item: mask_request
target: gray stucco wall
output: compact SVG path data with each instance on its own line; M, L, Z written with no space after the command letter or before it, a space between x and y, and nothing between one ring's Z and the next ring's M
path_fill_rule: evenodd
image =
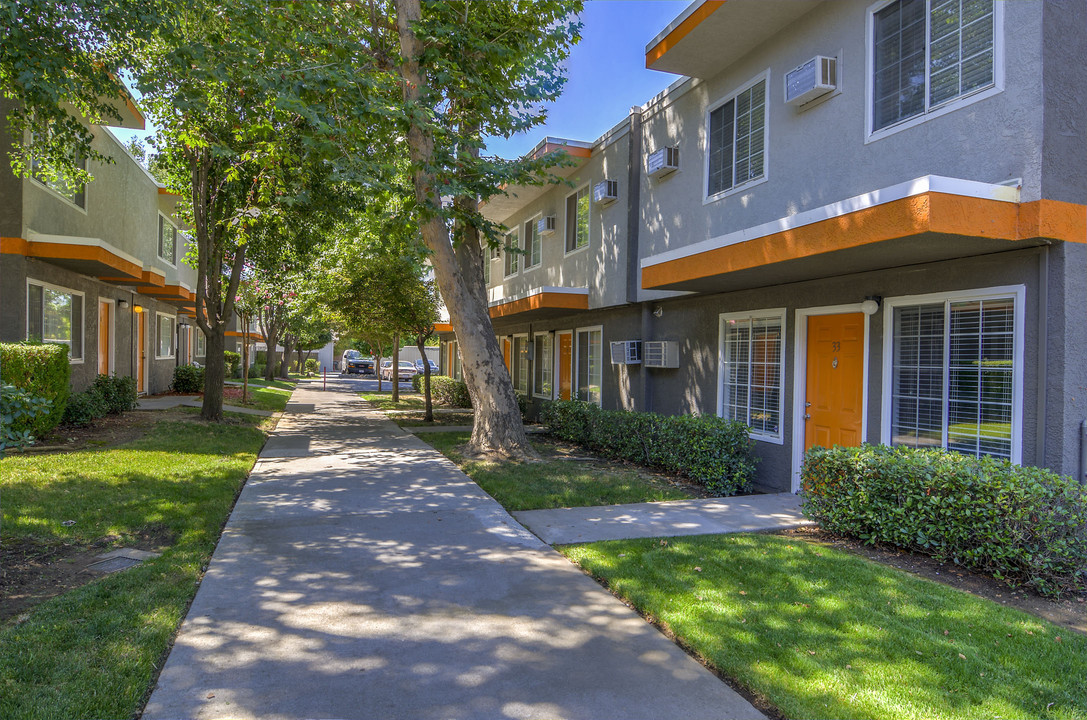
M10 167L10 151L13 145L8 126L7 116L12 106L12 101L0 97L0 159L0 210L0 237L21 237L22 223L22 181L14 176Z
M1043 26L1045 41L1043 45L1044 133L1041 197L1080 204L1087 204L1087 89L1087 3L1082 0L1048 0L1043 7Z
M1042 111L1042 3L1038 0L997 3L1004 9L1005 90L996 95L866 144L866 22L869 0L825 2L712 79L691 82L688 91L649 107L644 115L645 154L670 144L680 147L680 170L659 181L642 177L642 258L930 174L994 183L1022 177L1024 201L1041 197ZM703 205L707 108L769 69L768 132L766 182ZM809 109L798 110L783 103L783 73L816 55L840 56L841 92ZM1083 25L1066 31L1083 34ZM717 12L729 12L727 3Z
M625 133L593 149L593 157L564 183L553 186L539 198L503 220L506 226L523 234L523 224L539 214L556 216L557 230L553 235L541 238L542 262L536 268L524 269L527 256L521 255L521 272L509 278L504 278L504 257L491 261L491 297L519 297L535 289L548 286L589 288L589 307L603 307L625 302L627 286L625 272L614 272L613 268L625 268L627 261L626 236L626 203L629 191L628 164L628 137ZM566 236L566 198L578 189L587 186L591 199L592 186L604 179L618 180L619 200L603 208L590 200L590 239L588 247L567 254L565 250Z

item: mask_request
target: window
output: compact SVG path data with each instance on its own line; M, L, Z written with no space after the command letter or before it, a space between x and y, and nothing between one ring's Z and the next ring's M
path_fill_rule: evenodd
M566 252L569 253L589 245L590 217L590 199L588 185L567 197L566 202Z
M953 100L996 84L997 28L994 0L895 0L872 13L871 26L872 109L871 128L875 131L927 113Z
M587 328L576 330L576 377L577 399L601 406L602 364L602 328Z
M84 295L67 289L34 282L29 282L27 288L28 295L27 310L27 339L47 343L68 345L70 360L80 362L83 358L83 309Z
M524 224L525 249L527 253L525 264L526 269L532 268L538 266L541 262L541 239L538 229L537 221L533 220Z
M763 77L709 112L708 123L707 197L716 196L763 177L765 172L766 124L766 86L767 78Z
M781 440L782 399L783 395L784 310L720 315L720 385L718 414L722 417L744 423L749 427L753 436L776 440Z
M535 334L534 351L534 378L533 385L535 395L549 399L553 398L553 336L549 333Z
M202 330L198 327L193 326L193 332L195 340L195 349L194 353L196 358L206 357L206 338Z
M32 158L31 163L31 176L38 182L80 208L85 209L85 184L76 181L62 172L52 179L44 175L39 161ZM81 158L75 164L81 169L86 171L86 158Z
M896 303L891 311L890 444L914 447L937 447L977 456L986 455L1016 460L1018 445L1012 429L1018 414L1017 379L1022 370L1016 366L1017 298L1013 295Z
M174 317L159 313L157 316L157 341L156 358L164 358L173 357L174 353Z
M158 256L169 264L176 265L176 248L178 236L178 232L176 228L170 221L160 214L159 218L158 241Z
M481 245L482 255L483 275L485 288L489 286L491 282L491 252L485 243Z
M513 336L513 356L512 363L514 387L519 392L527 394L529 390L529 360L528 339L527 335Z
M507 242L505 252L505 277L509 277L515 275L519 272L520 256L521 256L517 231L513 231L507 235Z

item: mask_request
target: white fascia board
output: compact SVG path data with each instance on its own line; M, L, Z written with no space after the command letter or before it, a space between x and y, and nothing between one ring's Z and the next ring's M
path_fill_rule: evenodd
M719 236L684 247L671 250L642 259L640 265L644 268L783 232L895 201L931 192L1012 203L1019 203L1020 191L1018 187L930 175L919 178L829 204L790 216Z
M490 307L523 299L545 293L571 294L588 295L590 290L587 287L581 288L546 286L530 289L532 290L512 296L501 297L488 302Z

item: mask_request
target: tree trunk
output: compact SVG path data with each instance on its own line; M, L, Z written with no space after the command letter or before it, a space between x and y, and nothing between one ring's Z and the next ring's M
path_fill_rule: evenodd
M394 335L393 342L393 351L391 370L391 381L392 385L391 398L393 403L399 403L399 386L400 382L399 375L399 360L400 340L399 335Z
M289 367L291 355L294 349L295 342L293 334L287 333L284 338L284 350L279 370L279 377L283 379L289 379Z
M248 375L250 355L249 348L249 328L248 316L242 315L241 319L243 323L242 366L243 387L242 400L244 406L248 401Z
M201 418L207 421L221 422L223 415L223 394L225 375L225 325L220 325L211 333L206 335L206 357L204 394L201 411ZM212 362L213 358L218 358L218 362Z
M424 421L430 423L434 420L431 394L430 381L431 374L430 363L426 353L425 336L421 335L417 335L417 347L422 358L424 371L424 390L425 410Z
M469 453L491 454L510 459L533 460L538 458L527 439L510 376L506 368L491 322L483 286L482 253L477 241L473 244L466 237L455 254L451 244L448 230L438 211L439 196L434 189L433 178L424 170L434 162L434 142L432 133L420 121L411 120L406 139L413 167L413 182L417 204L432 211L421 227L424 242L431 252L431 260L441 295L446 304L461 352L462 370L475 410L473 430L467 449ZM424 47L412 28L412 24L421 18L420 0L396 0L397 22L401 52L400 71L405 99L411 107L421 102L423 81L419 63Z
M304 358L303 356L304 352L301 345L299 345L296 350L298 366L298 372L300 375L304 375ZM306 354L308 355L308 351Z

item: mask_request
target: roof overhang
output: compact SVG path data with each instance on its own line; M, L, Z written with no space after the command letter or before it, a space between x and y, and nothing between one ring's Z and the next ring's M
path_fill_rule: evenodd
M646 45L646 67L650 69L701 78L711 77L751 51L788 25L814 8L822 0L726 0L696 0Z
M573 311L588 310L588 288L546 287L538 287L523 295L493 300L489 303L489 310L492 320L515 318L519 320L538 319L563 315Z
M927 175L918 179L642 259L641 264L643 289L718 292L771 285L989 253L1058 241L1087 243L1087 206L1048 200L1020 203L1018 188Z
M118 94L114 97L104 98L106 104L112 107L116 112L119 118L103 118L101 124L110 127L142 130L146 130L146 120L136 104L134 96L126 85L111 74L112 78L118 83Z
M141 279L143 275L143 265L138 259L99 239L64 236L50 236L29 232L30 238L0 238L0 253L36 258L75 272L96 277L115 277L133 281Z
M488 220L501 223L515 213L544 195L552 188L553 184L545 180L542 185L520 185L503 187L502 192L480 204L481 211ZM566 179L582 168L592 155L592 143L553 137L547 137L537 145L527 157L534 159L555 151L564 151L572 162L563 166L554 166L549 169L550 174L559 178Z

